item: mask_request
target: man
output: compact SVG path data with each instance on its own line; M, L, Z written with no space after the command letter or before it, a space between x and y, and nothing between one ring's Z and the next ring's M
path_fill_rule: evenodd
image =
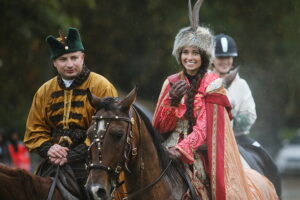
M58 72L57 76L51 79L45 83L39 88L34 97L27 121L24 142L29 151L37 153L46 160L37 171L39 175L53 175L53 171L59 166L63 169L69 167L76 178L81 191L81 195L83 194L87 173L85 169L85 160L87 156L87 146L89 142L86 138L86 129L89 127L92 120L92 116L95 111L88 101L86 90L89 89L95 95L101 98L108 96L117 97L117 92L113 85L104 77L89 70L84 63L84 49L78 29L73 28L69 28L67 38L60 32L60 37L56 38L51 35L46 38L46 42L49 48L52 61L54 67ZM52 166L52 174L48 172L49 166ZM80 198L85 199L82 195Z

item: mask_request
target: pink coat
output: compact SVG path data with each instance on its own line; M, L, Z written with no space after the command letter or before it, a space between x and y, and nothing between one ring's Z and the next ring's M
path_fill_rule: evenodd
M218 78L218 76L212 73L206 73L201 81L194 99L194 116L196 120L196 124L194 125L193 130L189 135L178 143L176 147L180 150L183 155L184 155L183 160L191 165L194 161L193 154L193 150L197 149L200 146L205 143L207 135L207 122L205 104L205 99L206 95L205 91L207 87L210 83ZM164 133L169 132L174 130L176 125L177 119L185 119L186 105L185 103L186 99L186 94L183 98L181 102L178 107L170 106L170 99L169 94L170 86L170 82L174 83L178 80L185 80L188 85L190 84L187 78L186 78L181 71L180 73L174 74L168 77L165 81L162 88L158 102L156 108L153 120L153 125L160 133Z

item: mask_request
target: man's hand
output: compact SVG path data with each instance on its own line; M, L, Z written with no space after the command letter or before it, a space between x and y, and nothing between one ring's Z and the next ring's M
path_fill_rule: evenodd
M61 166L68 162L67 158L57 158L49 157L50 162L56 165L60 165Z
M68 154L69 149L58 144L54 144L54 145L50 147L47 154L51 163L58 165L62 165L66 163L67 162L67 158L66 158Z
M170 91L169 90L170 102L171 106L178 106L182 98L187 91L188 87L185 81L183 80L179 80L181 81L178 81L172 85Z

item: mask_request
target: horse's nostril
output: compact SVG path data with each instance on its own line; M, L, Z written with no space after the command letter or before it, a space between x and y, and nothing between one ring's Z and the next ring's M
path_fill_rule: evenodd
M96 192L98 197L100 197L106 199L107 198L106 195L106 191L104 189L100 188L99 188L97 192Z
M109 199L107 193L106 195L106 190L104 189L102 185L98 184L94 184L87 186L89 195L90 195L91 199L96 200L107 200Z

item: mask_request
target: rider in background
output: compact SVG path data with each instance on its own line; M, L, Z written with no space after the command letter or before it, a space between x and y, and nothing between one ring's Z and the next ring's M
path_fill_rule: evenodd
M7 139L5 136L4 131L1 127L0 129L0 164L5 164L3 165L11 166L11 160L10 155L8 150Z
M92 120L92 116L95 112L95 110L88 101L87 94L87 89L100 98L108 96L117 97L117 92L114 86L104 77L96 73L90 71L84 63L85 54L84 53L84 47L82 43L78 29L69 27L67 36L61 33L59 37L55 37L51 35L46 38L46 42L49 47L51 62L58 75L44 83L38 90L34 96L32 104L27 121L24 142L29 151L37 153L46 160L38 170L38 174L46 176L49 175L49 167L55 172L58 167L69 170L75 177L81 191L81 199L87 199L84 195L84 186L87 176L87 172L85 168L85 163L89 142L86 138L86 131Z
M28 171L32 170L31 169L31 166L30 155L23 142L19 140L19 134L17 130L15 129L14 129L10 131L9 136L7 147L9 152L12 163L11 164L12 167L24 169Z
M224 84L228 91L227 95L232 106L233 124L233 128L236 140L239 146L241 154L246 161L245 165L250 165L250 167L260 172L272 181L276 189L279 197L281 193L280 178L278 174L277 168L269 154L264 150L258 142L249 137L250 130L257 117L254 100L250 89L246 81L239 76L238 72L238 68L234 68L234 60L238 55L236 44L233 38L224 34L215 35L215 58L212 65L212 72L216 74L224 80ZM262 156L257 162L249 158L246 152L249 148L254 149L259 152L258 156ZM269 170L262 171L264 170L260 167L261 161L265 161L266 159L268 162L262 164ZM244 148L246 151L243 151Z
M236 70L230 74L229 73L233 68L233 64L234 58L238 56L235 42L232 37L227 35L221 34L214 37L216 45L215 50L215 58L212 65L212 71L220 77L225 79L225 86L228 92L227 94L230 102L232 106L233 124L233 129L237 140L241 142L250 138L244 136L250 133L250 130L255 121L257 117L256 113L255 104L251 91L246 81L240 77ZM249 142L253 145L260 146L259 142L253 141Z

